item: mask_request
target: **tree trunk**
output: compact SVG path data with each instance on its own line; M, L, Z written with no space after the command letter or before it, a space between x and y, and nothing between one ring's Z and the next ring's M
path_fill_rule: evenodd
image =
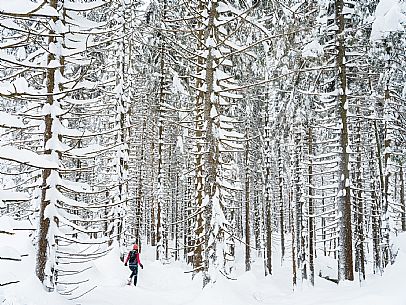
M204 94L202 91L198 91L195 104L195 132L196 142L195 165L195 204L197 213L195 223L195 230L194 253L193 258L194 274L204 271L203 257L205 234L205 225L204 225L206 216L203 203L204 183L203 161L204 147L203 139L204 119L203 115L204 99ZM203 50L204 36L203 26L200 22L196 25L199 29L197 35L197 50ZM196 74L199 75L203 69L204 59L201 55L197 57ZM201 88L203 84L203 80L199 78L196 78L196 88ZM203 2L199 0L197 10L202 11L204 7Z
M46 215L46 210L51 204L51 200L56 202L55 198L50 199L48 195L50 190L55 191L56 186L50 186L48 179L55 170L47 169L42 170L42 190L40 208L40 220L38 234L38 242L36 264L36 275L46 288L51 291L54 289L55 281L55 266L53 262L54 258L52 256L55 251L49 250L57 245L54 237L55 232L50 231L50 226L58 226L58 219L54 216L50 217ZM50 156L51 159L59 158L59 154L55 151L50 149L46 149L46 144L53 136L53 124L57 117L53 117L51 113L45 115L44 148L44 154ZM56 86L55 76L57 68L47 68L47 92L48 94L46 102L51 108L55 101L55 96L53 95L58 89ZM48 45L50 46L56 44L55 32L54 28L51 28L48 40ZM47 64L49 64L57 58L53 53L49 52L47 59ZM57 0L50 0L49 5L56 10L57 8ZM58 17L51 17L54 24L58 21ZM46 269L50 270L51 274L46 271Z
M357 144L356 142L357 147L356 168L357 168L356 175L355 179L357 184L357 197L355 201L356 203L357 213L355 214L357 239L356 250L357 263L356 264L358 270L356 271L360 272L362 279L366 280L365 279L365 263L364 240L365 239L364 232L364 216L363 189L363 185L362 183L363 179L362 175L363 171L362 166L362 157L361 147L362 143L361 132L361 121L357 121ZM360 115L360 108L358 105L357 110L357 114Z
M312 128L310 125L308 128L308 152L309 156L308 171L308 209L309 213L308 228L309 232L308 234L309 238L308 242L309 248L309 270L310 272L309 277L310 282L314 287L314 256L315 248L314 250L315 240L315 229L314 216L315 212L314 205L314 198L313 173L313 163L312 165L313 159L313 133Z
M338 73L338 87L339 93L338 97L341 121L340 147L341 151L339 186L339 210L341 214L340 224L339 269L338 276L339 280L354 280L352 252L352 213L351 200L349 152L349 133L347 113L348 108L347 87L347 73L345 60L346 54L345 25L344 0L335 0L336 23L339 29L336 34L337 44L336 66Z
M405 232L406 230L406 211L405 192L405 184L404 180L403 163L400 163L400 170L399 174L400 182L400 202L402 211L401 214L401 221L402 231Z
M266 269L265 271L266 275L271 274L272 274L272 221L271 217L272 213L271 212L271 208L270 204L266 206L266 212L265 210L266 218L266 234L265 232L266 238Z
M303 208L304 200L302 191L303 183L301 179L301 175L303 172L300 167L301 161L302 142L301 128L299 124L295 137L295 172L296 200L295 204L296 224L296 240L297 264L297 268L300 270L302 279L307 279L307 271L305 253L305 238L303 235L304 228L303 219Z
M284 208L283 187L283 179L282 175L283 169L282 165L283 163L282 157L281 155L280 144L281 143L277 142L278 152L278 164L279 162L278 171L278 181L279 201L279 205L280 227L280 232L281 248L281 252L282 260L284 259L285 253L285 233L284 212Z
M297 255L295 245L296 247L295 238L295 225L293 209L291 205L291 204L293 197L293 191L290 192L289 205L289 216L290 220L291 236L291 240L292 268L292 281L293 287L295 287L297 283L297 266L296 268Z
M245 149L245 267L246 271L250 271L251 267L251 263L250 262L251 258L250 239L250 180L249 165L250 167L249 158L249 145L248 138L249 140L248 128L246 128L246 138L247 140Z

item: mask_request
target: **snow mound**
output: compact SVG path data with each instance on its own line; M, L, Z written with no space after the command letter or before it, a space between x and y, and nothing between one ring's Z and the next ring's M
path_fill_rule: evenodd
M287 257L282 265L281 260L275 257L272 276L264 277L263 258L253 256L252 271L245 272L243 263L236 266L236 280L218 278L216 283L207 285L203 290L201 277L197 275L193 281L190 267L182 262L160 262L155 260L155 248L147 245L142 246L141 257L144 268L139 270L138 286L126 285L130 271L120 259L120 249L116 246L105 256L95 260L89 278L96 288L77 300L69 301L57 293L49 293L45 292L35 275L35 250L28 232L17 230L14 235L0 234L0 253L16 258L20 255L22 261L10 261L0 260L0 282L14 281L19 283L0 287L0 305L63 305L67 304L96 305L126 305L131 304L154 305L158 304L169 305L286 305L358 305L362 304L375 305L406 305L406 297L404 293L404 270L406 270L406 234L400 234L394 242L397 257L395 264L388 267L383 275L368 275L368 281L343 282L338 285L332 282L317 276L315 280L315 287L311 287L307 282L300 282L294 290L291 283L291 263ZM10 228L17 226L11 218L0 217L0 226L5 224ZM318 258L317 264L328 266L334 262L324 258ZM317 269L324 274L336 272L325 267ZM243 254L243 245L238 246L239 255Z
M401 31L405 30L404 26L406 22L406 4L397 0L381 0L378 5L376 9L375 16L375 20L372 26L372 30L370 39L373 41L383 39L392 32Z

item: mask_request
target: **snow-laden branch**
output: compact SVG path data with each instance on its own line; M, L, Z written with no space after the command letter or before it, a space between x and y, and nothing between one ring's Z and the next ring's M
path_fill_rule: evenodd
M4 146L0 148L0 159L6 160L28 165L34 167L42 169L46 168L49 169L58 169L59 167L57 163L52 161L48 160L45 156L36 154L36 153L26 149L19 149L15 147L11 146Z

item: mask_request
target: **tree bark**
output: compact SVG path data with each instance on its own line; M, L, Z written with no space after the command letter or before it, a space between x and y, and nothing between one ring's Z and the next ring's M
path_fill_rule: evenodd
M400 180L400 202L402 211L401 214L401 221L402 231L405 232L406 230L406 211L405 192L404 172L403 169L403 163L400 163L400 170L399 174Z
M344 0L335 0L335 18L338 29L336 34L337 44L336 66L338 73L338 91L339 111L341 122L340 146L341 150L339 186L339 210L341 214L340 226L339 269L338 280L354 280L352 250L352 217L351 197L349 161L349 133L347 113L348 108L347 87L347 73L345 60L346 54L345 25Z
M194 247L193 263L194 269L194 273L203 272L204 268L203 263L203 257L205 234L205 224L204 226L206 215L203 204L204 184L203 159L204 147L203 140L204 116L203 118L204 96L202 90L197 92L195 106L195 132L196 142L195 165L195 204L197 213L195 223L196 223ZM197 50L203 50L203 46L204 32L202 28L203 27L202 23L198 21L197 27L199 28L197 35ZM204 58L201 56L197 56L196 74L198 75L203 71ZM196 88L201 88L203 84L202 79L196 77ZM198 1L198 11L202 11L204 7L203 1Z
M314 212L315 214L314 201L313 170L312 157L313 159L313 131L311 125L308 128L308 152L309 156L308 171L308 208L309 214L308 219L309 217L308 223L309 237L308 241L309 249L309 272L310 270L309 278L310 282L314 287L314 263L315 247L314 249L315 241L315 233Z
M249 159L249 141L248 143L249 135L248 128L246 128L246 138L247 140L245 150L245 266L246 271L250 271L251 267L251 261L250 263L251 258L250 239L250 181L249 164L250 166Z
M40 219L38 235L38 243L36 265L36 274L40 281L45 285L47 285L46 289L53 290L54 288L55 278L50 278L46 281L46 265L50 260L49 253L50 253L49 249L54 246L52 243L53 236L49 236L50 230L50 222L56 222L57 226L57 219L53 218L51 219L45 215L45 211L50 204L50 199L47 195L50 189L48 178L50 177L53 170L49 169L44 169L42 172L42 189L39 220ZM54 104L54 93L56 88L55 75L57 68L47 68L47 95L46 103L51 106ZM56 152L46 148L46 144L53 136L53 132L52 128L54 119L51 114L46 114L45 118L44 145L44 155L58 154ZM51 29L49 34L48 41L49 46L56 43L55 33L54 29ZM50 64L57 57L49 51L47 59L47 64ZM56 10L58 0L50 0L49 5ZM59 17L51 17L52 20L55 24ZM51 272L55 272L55 266L50 265Z

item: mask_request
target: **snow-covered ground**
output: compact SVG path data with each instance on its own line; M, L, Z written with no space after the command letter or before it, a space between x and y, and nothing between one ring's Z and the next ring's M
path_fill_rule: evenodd
M406 234L399 236L395 244L400 247L396 263L388 268L383 276L370 276L366 282L343 283L338 286L331 282L320 278L316 278L316 287L312 288L307 284L301 284L293 292L291 282L291 276L288 262L285 267L278 266L274 260L274 276L264 277L261 259L257 259L251 272L243 272L243 266L237 266L237 280L220 279L214 284L202 289L200 279L191 280L188 266L179 262L163 264L154 260L155 253L152 248L144 247L140 257L145 269L139 271L138 287L125 285L130 270L120 261L118 250L113 250L106 256L95 261L93 270L90 274L91 280L98 287L89 293L78 299L69 301L56 293L48 293L44 291L35 276L35 251L31 244L31 239L28 235L30 231L14 231L15 235L0 234L0 257L17 259L21 257L21 261L0 259L0 285L10 281L20 281L16 284L0 286L0 305L59 305L72 304L95 305L128 305L132 304L153 305L257 305L296 305L406 305L405 277L406 265ZM24 228L24 224L11 223L9 219L7 226ZM5 221L0 218L1 230L5 230Z

